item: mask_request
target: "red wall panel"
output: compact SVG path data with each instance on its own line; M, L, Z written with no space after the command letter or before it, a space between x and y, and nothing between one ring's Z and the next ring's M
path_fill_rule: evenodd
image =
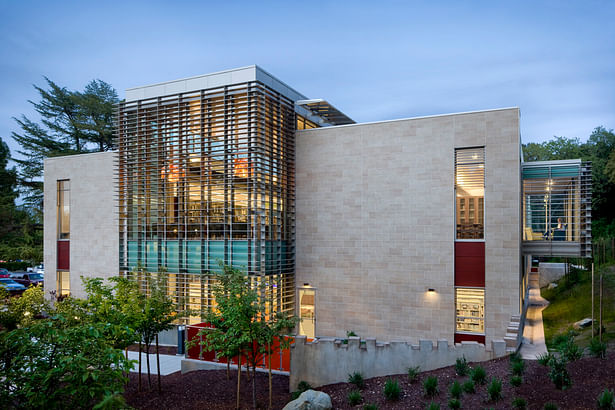
M485 287L485 242L455 242L455 286Z
M57 270L70 270L70 241L57 241Z
M485 336L483 335L460 334L455 334L454 337L454 342L456 343L460 343L463 341L475 341L479 343L485 344Z

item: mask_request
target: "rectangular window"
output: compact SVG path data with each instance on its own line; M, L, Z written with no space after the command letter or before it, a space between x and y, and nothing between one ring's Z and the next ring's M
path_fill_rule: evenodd
M456 332L479 334L484 334L484 289L462 288L455 288L456 317Z
M299 295L300 309L299 315L300 319L299 328L299 334L307 336L309 338L315 338L315 289L299 289Z
M484 239L484 198L485 176L484 172L485 156L484 147L474 148L459 149L455 150L455 176L456 210L456 239ZM466 213L466 202L468 212Z
M70 239L70 180L57 180L57 215L58 235L58 239Z
M70 275L68 271L57 271L57 296L70 296Z

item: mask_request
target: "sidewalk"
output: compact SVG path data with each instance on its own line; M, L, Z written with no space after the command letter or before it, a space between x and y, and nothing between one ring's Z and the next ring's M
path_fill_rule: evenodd
M181 362L184 358L184 355L165 355L159 354L160 360L161 375L167 375L181 370ZM157 373L157 369L156 354L149 354L150 366L150 371L153 375ZM142 361L141 368L142 373L147 373L147 358L145 353L142 353L141 358ZM128 351L128 358L132 360L139 360L139 352ZM139 366L137 361L130 372L138 372Z
M541 297L538 278L538 272L530 272L529 305L526 315L525 324L520 352L523 359L536 360L541 355L547 353L547 349L545 341L544 330L542 315L542 311L548 306L549 302L545 299Z

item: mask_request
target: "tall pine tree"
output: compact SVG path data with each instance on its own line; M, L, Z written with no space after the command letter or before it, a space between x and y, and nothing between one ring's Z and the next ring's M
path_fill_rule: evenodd
M29 101L41 118L40 123L33 121L25 116L14 118L22 131L12 133L12 137L22 146L17 152L24 158L15 160L19 166L19 182L26 195L24 199L26 203L42 210L43 188L42 176L43 172L43 160L48 157L76 154L95 151L104 151L112 149L113 117L113 109L118 100L116 91L108 84L100 80L93 80L85 88L83 92L71 91L46 78L48 89L35 86L41 98L39 102Z

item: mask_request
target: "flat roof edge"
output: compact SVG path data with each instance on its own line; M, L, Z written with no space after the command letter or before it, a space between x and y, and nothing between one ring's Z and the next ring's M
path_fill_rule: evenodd
M515 110L519 110L519 107L506 107L502 108L498 108L481 110L450 113L430 115L424 116L410 117L397 119L365 122L350 124L330 126L326 127L301 130L301 132L306 131L310 131L343 127L350 127L366 125L379 124L389 123L412 120L434 118L458 115L475 114L481 113L498 111Z
M109 151L105 151L89 152L77 154L67 155L56 156L50 157L45 157L44 159L45 163L47 161L62 159L65 159L75 157L79 157L97 155L103 155L116 154L119 152L115 150L111 150Z
M255 69L259 68L256 64L247 66L218 71L210 73L191 76L167 81L138 86L124 89L127 91L132 91L144 88L165 85L181 81L196 79L204 77L222 74L254 68Z
M522 163L522 167L544 166L555 165L580 165L583 161L580 159L566 159L564 160L559 160L537 161L527 161Z

